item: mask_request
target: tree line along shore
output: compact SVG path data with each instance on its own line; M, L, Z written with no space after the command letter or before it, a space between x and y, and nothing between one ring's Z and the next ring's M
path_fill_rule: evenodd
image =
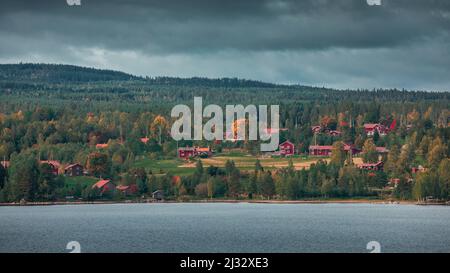
M446 203L450 197L449 94L406 90L337 90L296 85L280 85L235 79L216 79L145 78L107 71L73 67L32 64L0 65L0 199L2 203L21 202L119 202L126 201L139 202L150 199L170 201L213 200L291 201L317 199L356 199L429 203ZM170 116L170 109L177 103L190 104L194 96L202 96L205 103L234 104L280 104L280 139L282 144L291 143L270 154L259 152L260 141L174 141L170 136L170 127L174 121Z

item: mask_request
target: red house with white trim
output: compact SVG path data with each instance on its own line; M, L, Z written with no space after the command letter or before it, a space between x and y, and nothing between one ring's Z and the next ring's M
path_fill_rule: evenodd
M182 147L178 148L178 157L181 158L187 159L195 156L195 148L193 147Z
M368 137L369 136L373 136L377 131L380 136L385 136L388 132L388 128L385 128L387 127L383 125L378 123L374 124L370 123L371 124L364 124L364 129Z
M309 147L309 154L313 156L328 156L330 155L332 150L332 146L330 145L312 145L310 146Z
M289 141L287 140L279 145L280 154L286 156L290 156L294 155L295 151L295 145Z
M333 146L329 145L311 145L309 148L309 154L313 156L330 156L332 152ZM351 150L352 155L354 155L360 153L361 151L352 145L344 143L344 149L346 152L350 152Z

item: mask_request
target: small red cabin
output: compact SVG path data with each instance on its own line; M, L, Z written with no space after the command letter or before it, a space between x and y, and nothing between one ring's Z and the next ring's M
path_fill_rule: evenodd
M179 158L190 159L188 158L204 155L208 157L212 155L212 151L210 147L182 147L178 148L178 156Z
M83 166L77 163L73 164L71 164L65 167L64 170L64 174L67 176L82 176L84 171Z
M178 149L178 157L181 158L188 159L195 156L195 148L193 147L182 147Z
M95 188L100 189L100 193L102 194L107 192L114 191L116 187L115 186L110 180L100 180L92 186L92 190L93 189Z
M295 152L295 145L289 141L285 141L279 145L280 154L286 156L292 156Z
M309 154L313 156L328 156L331 154L332 150L332 146L330 145L325 146L317 145L311 145L309 148Z

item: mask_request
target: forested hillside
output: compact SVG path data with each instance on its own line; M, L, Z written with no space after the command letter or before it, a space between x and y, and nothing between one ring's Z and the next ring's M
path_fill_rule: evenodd
M138 185L140 194L145 195L152 190L163 190L169 197L196 196L227 197L258 196L269 198L291 199L325 197L386 196L385 191L392 181L402 182L387 196L406 199L430 196L448 199L450 192L449 164L450 146L450 93L397 90L337 90L296 85L281 85L248 80L226 78L222 79L153 77L139 77L120 72L65 65L33 64L0 64L0 159L6 162L7 172L0 165L0 199L4 201L60 199L68 195L90 199L101 198L86 182L68 183L64 176L51 174L39 162L47 160L56 161L64 167L77 163L87 170L90 181L100 178L108 178L120 185ZM239 149L244 155L261 156L258 142L238 142L174 141L169 135L171 124L170 111L177 103L192 104L194 96L202 96L205 104L280 104L281 141L288 140L294 144L296 156L309 160L311 146L333 146L332 156L312 165L309 170L294 169L294 164L276 171L256 165L253 173L243 172L230 160L223 169L210 165L206 171L196 157L188 161L197 166L194 175L176 167L184 162L177 159L177 147L194 146L211 147L216 153L228 149ZM368 173L358 169L348 157L344 144L361 151L360 158L366 163L376 163L380 159L384 164L384 170ZM364 127L368 124L377 124L387 130L382 136L377 132L370 136ZM419 167L429 171L418 174L414 171ZM379 157L377 147L386 152ZM188 175L173 175L174 170Z

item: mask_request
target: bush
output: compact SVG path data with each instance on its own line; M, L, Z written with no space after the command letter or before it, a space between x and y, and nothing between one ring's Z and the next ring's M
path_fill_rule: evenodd
M199 183L195 188L195 194L199 197L200 197L204 198L208 196L208 192L207 183Z

